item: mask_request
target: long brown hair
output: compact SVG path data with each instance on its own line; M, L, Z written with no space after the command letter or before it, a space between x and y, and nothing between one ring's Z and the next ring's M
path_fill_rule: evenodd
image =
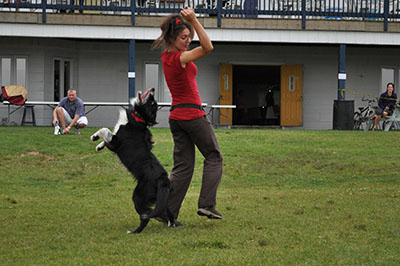
M181 32L182 31L186 28L191 32L193 30L190 24L183 19L179 14L173 14L169 16L161 23L160 27L162 31L161 35L154 41L152 45L152 49L164 49L170 46L176 39Z

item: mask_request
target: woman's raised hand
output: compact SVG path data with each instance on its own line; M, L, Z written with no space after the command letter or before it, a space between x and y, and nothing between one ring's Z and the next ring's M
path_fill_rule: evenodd
M196 19L196 16L193 8L185 7L181 10L181 12L180 13L183 18L190 23Z

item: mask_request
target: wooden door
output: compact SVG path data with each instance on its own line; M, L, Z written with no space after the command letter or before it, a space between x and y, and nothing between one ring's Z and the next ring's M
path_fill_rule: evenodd
M233 94L232 71L232 65L230 64L220 64L220 91L219 104L222 105L232 105L233 101ZM232 125L232 123L233 109L223 108L221 108L220 111L219 124L224 125Z
M302 84L303 74L302 65L285 65L281 67L281 126L301 126L303 121L302 116L303 116L302 107L303 100L302 91Z
M281 126L301 126L303 123L303 65L286 65L281 67Z

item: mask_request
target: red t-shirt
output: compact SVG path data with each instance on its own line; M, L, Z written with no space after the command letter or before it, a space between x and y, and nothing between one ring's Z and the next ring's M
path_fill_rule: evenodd
M185 68L182 67L180 60L180 56L182 52L171 52L163 51L161 58L163 70L168 87L172 96L172 105L187 103L199 105L201 106L201 100L195 78L197 73L197 66L192 62L187 63ZM193 108L177 108L170 112L169 119L180 120L191 120L196 119L205 115L205 112L199 109Z

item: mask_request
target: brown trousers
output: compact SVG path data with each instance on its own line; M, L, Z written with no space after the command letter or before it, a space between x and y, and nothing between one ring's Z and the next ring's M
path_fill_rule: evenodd
M169 120L170 128L174 142L174 150L173 154L174 164L171 174L171 180L173 183L173 190L170 196L168 205L175 218L179 216L179 211L192 179L195 165L195 145L204 157L202 184L200 195L198 201L198 208L212 207L216 206L216 196L218 187L222 176L223 160L222 155L212 125L206 116L202 117L194 120L183 121L175 120Z

